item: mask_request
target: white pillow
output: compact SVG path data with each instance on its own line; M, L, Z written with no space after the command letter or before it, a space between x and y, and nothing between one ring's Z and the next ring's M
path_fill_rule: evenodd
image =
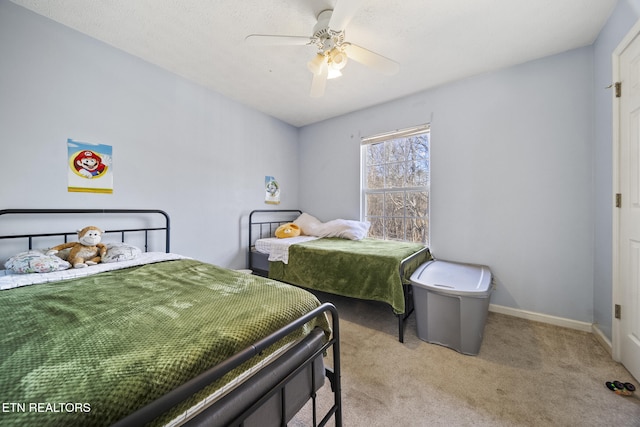
M106 243L107 250L106 254L101 260L102 263L108 263L132 260L142 253L141 249L137 247L123 243Z
M302 234L312 236L317 236L323 223L319 220L313 216L306 213L302 213L297 219L292 222L300 227Z
M5 268L15 273L23 274L30 273L45 273L64 270L68 269L71 265L66 261L54 255L47 255L41 251L33 250L20 253L10 258L5 264Z
M319 237L336 237L353 240L360 240L366 237L370 227L370 223L352 220L338 219L326 222L322 225Z
M303 213L293 222L301 228L302 234L311 236L322 237L336 237L353 240L360 240L366 237L370 227L370 223L352 220L338 219L332 220L325 223L306 213Z

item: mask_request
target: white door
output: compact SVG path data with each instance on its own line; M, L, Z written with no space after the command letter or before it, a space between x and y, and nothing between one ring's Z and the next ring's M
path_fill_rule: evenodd
M635 27L634 33L626 38L619 54L618 65L620 88L620 97L615 99L619 119L618 132L618 173L620 200L620 207L616 208L618 227L618 248L617 259L618 277L617 292L614 292L614 304L619 305L619 318L614 318L614 327L618 327L618 343L614 343L614 357L620 361L636 379L640 381L640 35Z

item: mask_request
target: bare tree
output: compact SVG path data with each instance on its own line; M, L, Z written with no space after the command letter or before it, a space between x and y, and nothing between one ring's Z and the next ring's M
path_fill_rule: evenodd
M366 219L371 222L370 237L427 243L429 222L429 142L429 131L423 134L383 141L365 146L365 193Z

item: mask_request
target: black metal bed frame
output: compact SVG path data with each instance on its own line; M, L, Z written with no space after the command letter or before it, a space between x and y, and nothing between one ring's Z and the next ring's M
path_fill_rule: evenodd
M250 346L114 424L119 427L144 425L152 421L165 412L223 376L285 337L316 317L331 314L332 335L324 344L313 350L310 343L303 340L292 348L305 357L302 363L294 365L292 370L285 364L286 373L277 383L266 388L260 398L241 410L232 409L234 420L230 423L225 422L225 426L243 426L245 421L273 396L280 396L282 418L280 422L282 427L286 427L286 386L307 367L311 366L331 348L333 359L332 368L325 366L325 375L329 380L335 401L318 423L316 392L315 387L309 394L312 404L313 427L323 427L334 417L336 427L342 426L339 316L336 307L330 303L325 303L315 309ZM164 226L158 227L128 228L108 230L104 233L120 233L122 243L130 233L144 233L145 252L148 248L149 231L165 231L165 252L170 253L170 217L165 211L149 209L6 209L0 211L0 215L103 214L158 214L164 216ZM29 250L33 249L33 239L47 237L63 237L65 244L70 236L75 236L77 231L63 232L0 235L0 239L27 239ZM216 413L218 400L204 406L199 415L184 421L190 425L212 425L207 417ZM258 387L255 374L242 384L244 388ZM268 372L271 365L267 365L257 372ZM312 378L312 383L316 384L316 379ZM315 370L311 369L312 377Z
M336 427L342 427L341 382L339 336L339 319L336 307L330 303L325 303L277 331L250 346L195 378L156 400L113 425L113 427L134 427L145 425L169 409L231 371L299 328L311 320L330 311L332 320L332 337L321 347L308 356L305 361L281 380L258 400L254 402L231 422L225 423L225 427L242 427L245 420L264 403L276 394L280 394L283 417L281 427L286 427L285 410L286 405L285 392L285 387L297 374L318 357L322 355L331 347L333 355L333 369L325 368L325 373L330 382L334 397L334 403L321 420L317 421L316 403L317 393L311 393L313 427L324 427L334 416ZM195 425L211 425L207 422L205 413L201 422L197 419L188 421ZM247 384L251 388L251 378ZM215 404L210 408L215 411Z
M149 236L149 231L164 231L165 235L165 252L170 253L170 217L166 212L161 210L141 209L6 209L0 211L0 216L5 215L22 215L39 214L43 215L60 214L161 214L164 218L164 226L152 228L133 228L125 229L105 230L105 234L119 233L121 236L121 241L125 242L125 236L129 233L140 232L144 232L145 252L148 250ZM44 237L63 237L64 243L67 243L69 236L77 237L77 231L69 232L38 233L30 234L0 235L0 240L7 239L17 239L24 238L28 239L28 250L33 249L33 239Z
M258 215L263 214L275 214L279 215L284 214L301 214L302 210L253 210L249 216L249 243L248 247L249 255L249 269L253 268L255 245L254 232L255 227L258 231L258 238L273 237L277 227L291 221L280 218L275 220L253 220L254 214ZM405 304L405 313L394 314L398 320L398 336L399 342L403 343L405 326L408 319L414 311L413 290L411 284L403 284L403 293ZM401 261L399 272L400 278L404 277L404 267L409 261L423 252L426 248L421 251L415 253ZM260 271L260 275L266 275L267 272Z
M281 225L292 222L294 213L296 217L302 214L302 210L253 210L249 216L249 231L248 235L249 241L249 268L252 268L254 259L254 250L255 240L262 238L275 236L276 229ZM292 215L292 218L281 218L277 220L261 221L254 221L253 216L260 213L276 213L279 215ZM256 228L258 232L258 237L254 240L254 228ZM259 275L266 276L267 272L261 270Z

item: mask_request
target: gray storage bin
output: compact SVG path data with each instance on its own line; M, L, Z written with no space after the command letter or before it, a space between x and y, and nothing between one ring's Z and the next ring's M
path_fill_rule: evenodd
M492 275L490 269L486 266L460 263L440 260L434 260L422 264L413 274L410 279L413 286L413 293L417 322L417 334L421 340L449 347L462 353L472 355L478 354L488 313L489 302L492 289Z

